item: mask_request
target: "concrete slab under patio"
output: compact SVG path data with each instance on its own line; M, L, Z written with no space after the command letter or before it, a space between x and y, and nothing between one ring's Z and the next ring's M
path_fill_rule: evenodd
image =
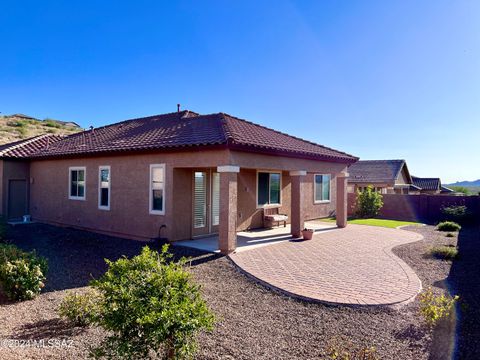
M237 245L236 252L240 252L278 243L295 239L291 234L291 229L289 224L285 227L277 227L270 229L257 229L249 231L237 232ZM209 252L220 252L218 244L218 235L204 237L191 240L178 241L173 243L173 246L183 246L197 249ZM337 226L331 223L321 223L317 221L305 222L305 227L315 230L316 233L330 231L337 229Z

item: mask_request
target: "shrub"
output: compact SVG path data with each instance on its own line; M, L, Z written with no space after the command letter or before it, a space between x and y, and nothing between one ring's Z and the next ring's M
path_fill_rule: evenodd
M376 348L372 346L370 347L362 346L364 347L359 347L354 345L349 342L341 342L337 340L332 340L327 348L327 354L328 359L335 360L375 360L379 359L376 352Z
M455 296L452 298L446 296L442 294L441 296L434 295L432 289L428 287L424 292L420 294L420 314L424 317L425 321L428 326L433 327L440 319L448 317L453 309L455 304L458 300L460 296Z
M472 214L465 205L453 205L451 206L441 207L441 211L445 220L450 221L458 222L460 223L464 223L470 220L471 220Z
M440 246L438 247L433 247L430 251L430 252L433 256L441 259L450 260L456 259L458 256L458 249L454 246Z
M15 300L27 300L32 299L42 291L40 290L44 287L45 275L48 269L47 261L45 258L37 256L35 252L25 252L12 245L0 244L0 284L3 290L10 299Z
M114 262L106 260L109 268L101 278L92 282L92 286L102 295L102 300L93 323L100 326L111 334L92 353L93 357L122 358L149 358L152 353L170 358L181 358L191 356L195 349L195 334L202 329L212 330L214 318L200 294L199 286L192 282L191 275L185 268L185 258L177 263L170 260L172 256L168 252L168 245L165 245L160 253L150 250L147 246L143 248L141 254L131 259L122 258Z
M58 314L63 318L67 319L77 326L86 326L91 324L98 315L99 311L99 307L102 300L101 295L96 291L91 289L82 294L71 292L66 295L62 301L58 310Z
M449 231L447 232L454 231L459 231L461 228L462 227L458 224L454 222L450 221L443 221L445 222L440 222L437 226L437 230L440 231Z
M357 212L356 210L358 216L363 218L368 217L374 217L378 215L380 210L383 205L383 198L381 194L373 189L373 188L370 184L365 190L361 191L357 191Z

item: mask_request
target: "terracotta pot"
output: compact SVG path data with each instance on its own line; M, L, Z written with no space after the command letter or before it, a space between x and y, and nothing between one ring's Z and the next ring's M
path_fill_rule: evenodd
M302 230L303 239L306 240L311 240L313 236L314 232L313 230Z

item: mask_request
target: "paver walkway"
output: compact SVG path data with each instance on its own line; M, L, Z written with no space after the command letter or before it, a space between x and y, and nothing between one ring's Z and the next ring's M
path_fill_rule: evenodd
M391 249L399 245L421 240L422 235L404 230L349 224L346 228L315 234L311 241L289 241L237 253L231 254L230 259L243 271L269 286L291 295L310 300L330 303L356 305L391 305L405 303L413 299L421 289L421 281L410 267L391 252Z

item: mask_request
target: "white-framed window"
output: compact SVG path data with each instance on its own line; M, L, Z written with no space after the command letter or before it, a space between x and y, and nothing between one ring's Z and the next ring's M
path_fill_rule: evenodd
M277 205L281 205L281 180L282 176L281 172L259 171L257 173L257 207L273 206Z
M165 215L165 164L150 164L150 179L149 212L150 214L161 215Z
M110 166L99 166L98 192L98 205L99 209L104 210L110 210L111 177L111 173Z
M314 174L314 203L324 203L330 201L330 186L331 174Z
M69 199L74 200L86 200L86 167L69 167L69 182L68 186L69 190Z
M213 172L212 175L212 196L211 194L212 200L212 226L216 226L219 225L220 207L220 173L216 172Z

